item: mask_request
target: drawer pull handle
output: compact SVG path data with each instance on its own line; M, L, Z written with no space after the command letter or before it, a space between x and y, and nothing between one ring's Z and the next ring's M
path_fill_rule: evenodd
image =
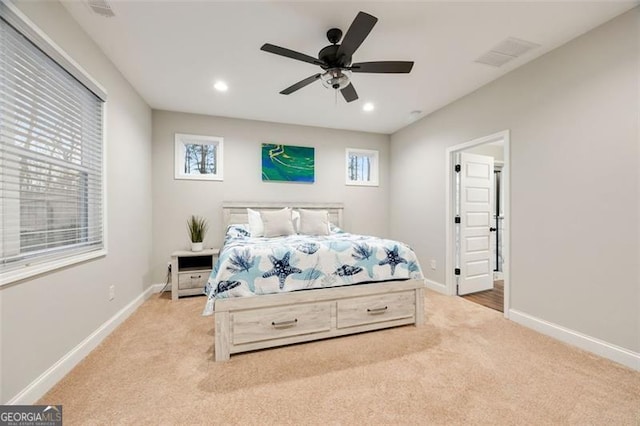
M201 278L201 275L196 275L198 276L192 275L191 274L191 279L197 279Z
M277 322L272 322L272 326L277 329L293 327L293 326L297 325L298 320L296 319L285 321L280 322L276 323Z
M367 312L371 315L376 315L383 314L388 308L388 306L383 306L385 307L377 308L372 308L374 309L367 308Z

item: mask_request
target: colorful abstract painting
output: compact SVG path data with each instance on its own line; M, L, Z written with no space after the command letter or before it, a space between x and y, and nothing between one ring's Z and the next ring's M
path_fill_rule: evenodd
M262 181L269 181L302 182L313 183L315 179L315 149L311 147L290 146L286 145L270 144L262 143Z

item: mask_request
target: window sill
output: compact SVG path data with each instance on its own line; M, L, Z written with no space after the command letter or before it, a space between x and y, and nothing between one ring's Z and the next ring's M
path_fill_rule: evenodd
M347 181L346 184L348 186L363 186L378 187L379 183L376 181L368 181L370 182L364 181Z
M216 175L176 175L175 174L174 179L179 180L197 180L218 181L222 181L224 180L222 175L218 174Z
M30 278L69 266L107 255L107 249L102 249L66 258L60 259L7 272L3 273L0 273L0 287Z

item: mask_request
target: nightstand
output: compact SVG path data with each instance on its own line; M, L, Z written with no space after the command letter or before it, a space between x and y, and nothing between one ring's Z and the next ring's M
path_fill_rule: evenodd
M182 296L197 295L204 294L203 291L209 277L219 255L219 249L206 249L198 252L188 251L177 251L171 254L171 286L172 300L175 300Z

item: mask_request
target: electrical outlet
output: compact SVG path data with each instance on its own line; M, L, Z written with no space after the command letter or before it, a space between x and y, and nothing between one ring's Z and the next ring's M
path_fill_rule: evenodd
M115 297L115 286L113 285L112 284L109 288L109 299L110 301L114 299Z
M170 274L172 271L172 264L171 262L167 262L167 269Z
M432 270L436 270L436 261L435 259L431 259L430 262L430 266Z

